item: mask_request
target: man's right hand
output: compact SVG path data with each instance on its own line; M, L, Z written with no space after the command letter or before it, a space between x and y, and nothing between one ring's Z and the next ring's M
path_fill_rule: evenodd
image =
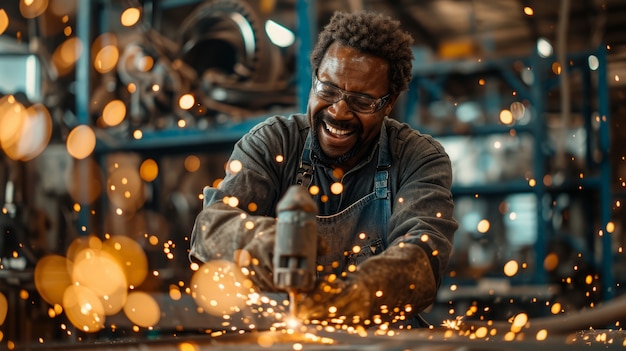
M276 237L275 228L269 229L258 233L250 242L245 245L243 249L235 252L234 260L251 281L253 282L257 290L261 291L272 292L276 291L273 281L273 260L274 246Z

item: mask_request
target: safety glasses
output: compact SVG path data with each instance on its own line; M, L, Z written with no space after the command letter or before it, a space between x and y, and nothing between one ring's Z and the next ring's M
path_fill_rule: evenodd
M359 113L371 114L380 110L388 101L391 94L391 92L379 98L375 98L368 95L346 91L329 83L320 81L317 77L317 71L313 76L313 89L316 96L324 100L333 104L342 100L344 100L351 111Z

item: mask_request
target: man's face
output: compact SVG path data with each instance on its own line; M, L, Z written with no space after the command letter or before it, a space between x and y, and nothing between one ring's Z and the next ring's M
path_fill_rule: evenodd
M372 113L367 113L354 111L355 103L342 99L333 103L315 93L315 86L309 96L308 114L313 136L313 150L323 162L338 166L346 170L356 165L366 154L370 150L370 146L377 141L384 117L390 113L397 96L389 96L380 109ZM335 88L361 96L366 96L375 99L387 96L390 86L388 79L388 63L383 59L334 43L328 49L317 71L317 80L321 83L320 87L336 92ZM312 84L316 84L314 76Z

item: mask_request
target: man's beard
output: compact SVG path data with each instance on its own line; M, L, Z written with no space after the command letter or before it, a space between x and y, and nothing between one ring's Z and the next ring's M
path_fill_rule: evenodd
M319 142L318 133L319 128L326 128L323 121L324 117L322 113L318 113L318 114L314 116L314 124L311 128L312 139L311 144L311 150L313 154L318 160L324 164L331 166L341 165L343 163L347 161L354 156L357 152L358 148L362 143L361 134L359 130L358 134L359 136L357 141L353 147L347 152L340 156L336 158L332 158L326 155L322 149ZM335 122L334 125L341 127L341 125Z

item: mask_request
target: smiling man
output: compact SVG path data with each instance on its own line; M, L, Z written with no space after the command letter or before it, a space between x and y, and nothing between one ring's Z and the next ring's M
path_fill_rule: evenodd
M276 207L288 188L295 184L308 188L317 206L318 234L326 249L319 252L317 259L318 283L316 289L303 297L301 313L302 318L363 323L372 318L423 327L418 313L433 303L450 255L457 223L453 217L454 206L451 191L452 175L450 161L443 147L433 138L389 117L400 93L407 89L412 69L412 38L400 28L399 22L380 14L363 11L355 13L336 12L320 34L311 55L312 83L306 114L272 117L255 127L236 144L229 162L241 164L241 168L227 167L226 176L218 188L205 188L204 208L197 216L191 239L190 259L203 262L222 258L239 263L259 290L274 291L272 258L276 233Z

